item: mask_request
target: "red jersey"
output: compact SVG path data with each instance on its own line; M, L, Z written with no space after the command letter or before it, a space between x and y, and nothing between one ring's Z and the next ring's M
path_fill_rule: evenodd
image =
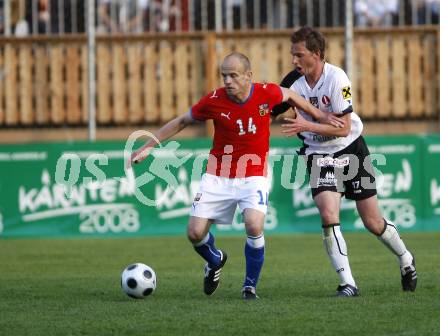
M267 157L269 149L270 123L270 113L273 107L282 102L282 92L279 86L275 84L267 84L253 83L249 97L242 103L235 102L228 97L225 88L218 89L205 96L191 108L192 117L196 120L203 120L214 119L214 137L206 171L211 174L228 178L255 176L266 176Z

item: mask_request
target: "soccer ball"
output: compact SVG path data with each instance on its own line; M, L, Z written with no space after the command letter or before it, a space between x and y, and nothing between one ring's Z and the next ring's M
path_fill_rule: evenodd
M135 263L126 267L123 271L121 275L121 286L125 293L129 296L133 298L144 298L152 294L156 287L156 274L152 268L142 263Z

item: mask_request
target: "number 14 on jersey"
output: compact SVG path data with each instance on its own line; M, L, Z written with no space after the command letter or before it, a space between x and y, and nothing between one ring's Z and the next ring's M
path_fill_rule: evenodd
M257 129L255 124L253 124L252 116L251 118L250 116L248 123L247 133L251 133L256 134ZM244 130L243 122L241 119L237 119L237 121L236 121L239 127L239 135L245 135L246 133L245 128Z

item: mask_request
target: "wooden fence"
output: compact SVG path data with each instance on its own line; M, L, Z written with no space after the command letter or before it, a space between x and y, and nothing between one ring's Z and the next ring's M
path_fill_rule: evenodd
M97 124L104 126L119 126L153 124L160 124L186 111L190 105L211 89L222 85L219 73L219 64L224 56L234 50L247 54L252 62L255 80L277 82L292 68L289 38L291 31L272 32L208 33L99 37L97 43ZM355 110L366 120L440 120L440 29L437 25L418 28L406 28L387 30L355 30L354 70ZM22 38L0 38L0 127L81 126L87 123L87 47L85 36L72 36L65 38L48 37ZM342 65L344 60L343 31L339 29L322 30L328 40L327 59L337 65Z

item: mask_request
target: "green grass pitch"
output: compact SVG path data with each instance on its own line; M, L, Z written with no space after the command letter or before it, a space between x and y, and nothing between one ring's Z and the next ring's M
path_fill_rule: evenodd
M261 301L243 302L240 293L244 272L244 237L217 237L217 246L229 252L229 259L223 270L220 287L212 297L206 297L202 291L203 263L184 237L166 237L119 239L17 240L0 240L0 335L271 335L440 335L440 233L404 234L405 243L415 252L419 279L417 291L413 293L401 292L399 270L395 258L371 234L345 234L349 250L352 270L361 292L361 297L342 299L333 297L338 281L324 251L320 235L275 235L266 237L266 259L258 289ZM155 268L158 279L158 287L153 295L144 300L134 300L125 295L120 288L120 274L125 266L138 260Z

